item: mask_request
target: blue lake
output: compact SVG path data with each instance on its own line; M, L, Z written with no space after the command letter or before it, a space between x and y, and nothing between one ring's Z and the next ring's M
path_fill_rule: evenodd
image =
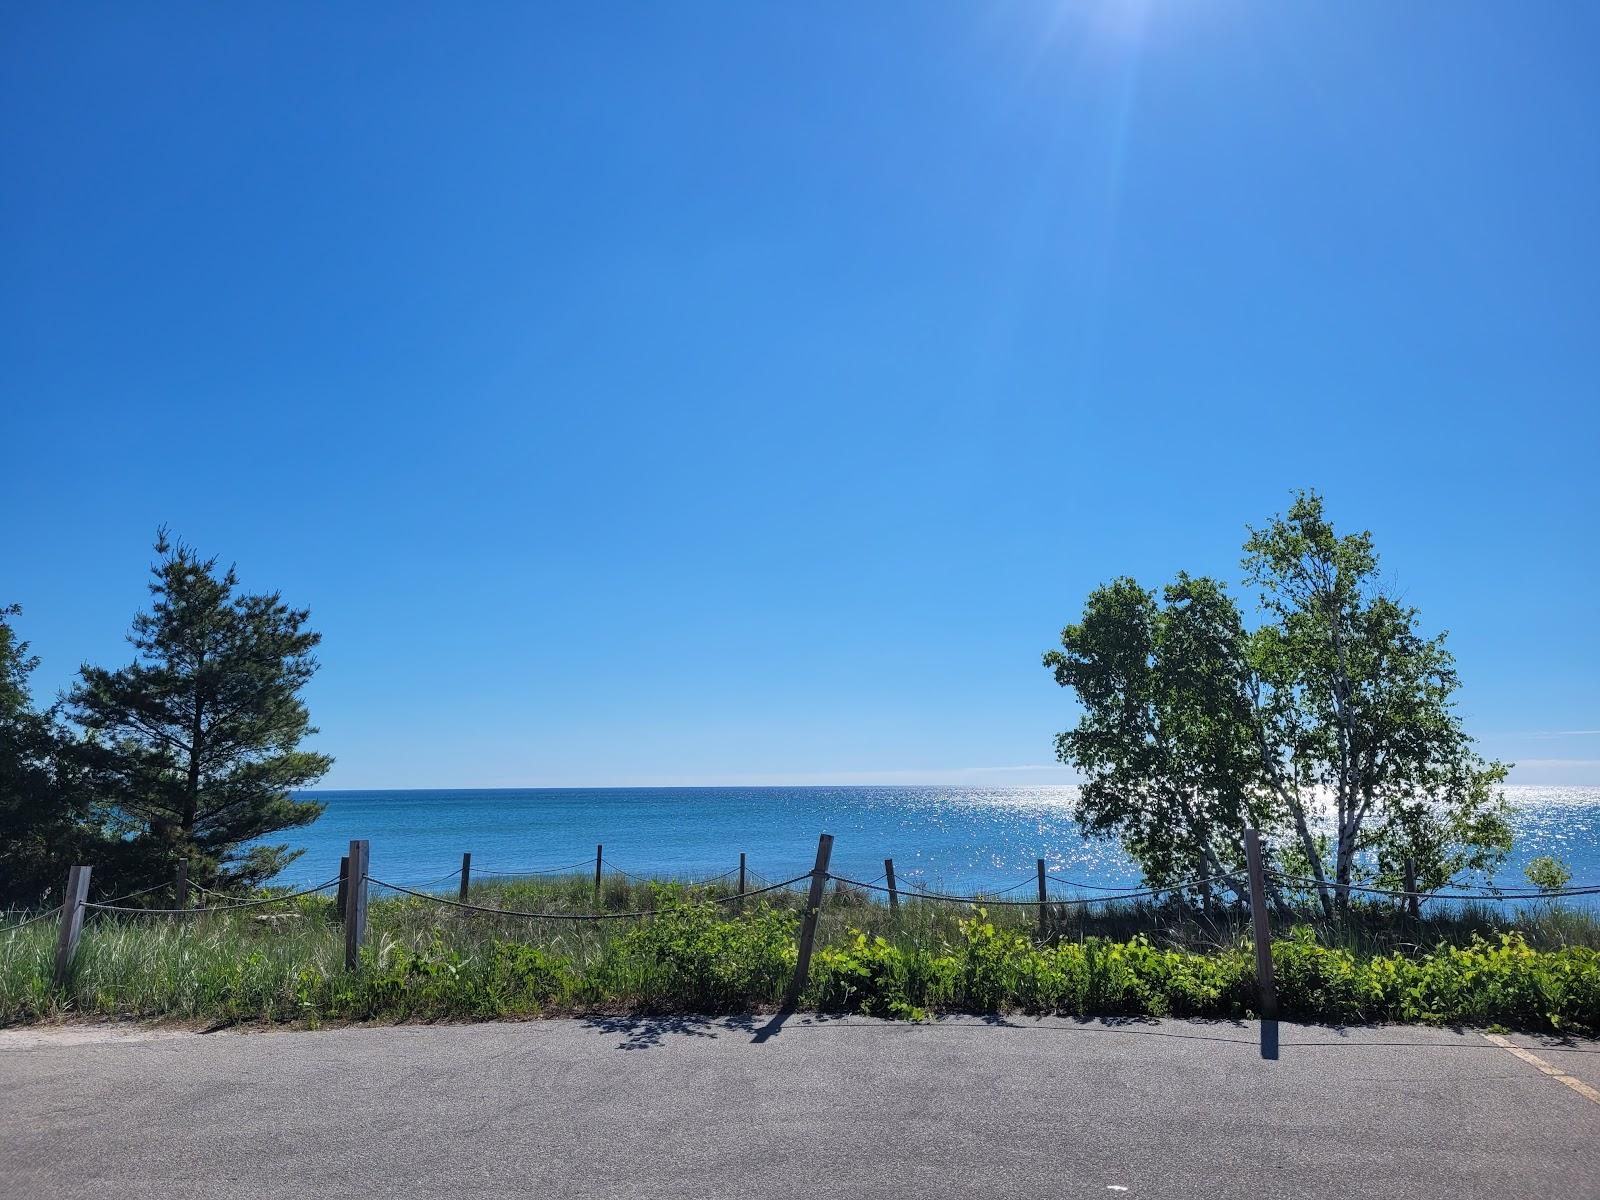
M1137 884L1139 876L1114 842L1085 840L1072 818L1073 787L963 788L931 787L828 787L334 791L308 793L328 806L319 821L285 839L306 851L281 880L306 886L329 878L354 837L370 840L372 876L411 887L440 880L459 866L463 850L473 853L474 874L592 868L596 844L603 842L608 865L637 874L702 877L729 871L745 851L752 871L773 882L810 869L820 831L834 835L833 870L869 881L882 875L884 857L894 857L897 875L909 883L962 892L1008 888L1031 879L1042 856L1053 874L1102 886ZM1526 887L1520 867L1537 854L1554 854L1570 863L1576 883L1600 883L1600 788L1511 787L1506 790L1515 808L1516 849L1495 880L1505 887Z

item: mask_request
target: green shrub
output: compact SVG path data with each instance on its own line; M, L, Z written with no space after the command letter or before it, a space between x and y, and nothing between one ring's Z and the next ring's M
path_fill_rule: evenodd
M1375 989L1373 974L1362 968L1349 951L1320 946L1309 930L1296 930L1290 938L1274 943L1273 954L1280 1012L1285 1016L1339 1024L1381 1018L1384 996L1384 989Z
M326 977L302 970L295 982L296 1002L312 1014L337 1019L422 1019L479 1018L535 1015L572 985L570 966L565 960L525 943L495 941L468 957L436 940L430 948L420 951L393 945L364 950L361 971Z
M796 956L794 914L755 904L744 914L728 919L725 911L712 903L684 901L666 893L660 910L616 939L586 980L586 998L596 1002L626 1002L640 1008L719 1013L777 1001L792 975Z
M865 1015L910 1020L923 1020L930 1000L948 993L954 963L947 958L939 958L923 948L901 949L880 936L871 937L855 929L851 941L843 946L824 946L812 961L808 998L818 1010L859 1012Z
M847 944L822 948L814 961L809 998L819 1009L858 1012L875 1016L919 1019L931 1008L984 1013L1016 1008L1031 1012L1070 1015L1237 1015L1243 1012L1252 976L1244 955L1234 952L1210 955L1159 949L1140 936L1122 944L1097 938L1055 947L1036 947L1017 930L997 929L981 910L976 917L959 922L957 941L934 952L922 947L905 948L856 930Z
M1442 946L1410 966L1411 979L1396 1019L1473 1024L1498 1024L1520 1028L1600 1030L1600 955L1585 946L1536 952L1517 934L1504 934L1494 943L1477 937L1466 947Z

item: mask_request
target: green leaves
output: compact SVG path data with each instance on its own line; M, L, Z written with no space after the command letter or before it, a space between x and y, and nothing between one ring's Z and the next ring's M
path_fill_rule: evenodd
M1057 755L1084 775L1076 816L1087 830L1119 837L1155 886L1238 867L1243 826L1258 794L1259 759L1250 738L1242 625L1235 605L1217 581L1181 575L1158 596L1123 578L1092 592L1081 622L1062 631L1062 649L1044 655L1059 684L1075 689L1085 712L1077 727L1058 736Z
M1529 882L1542 892L1549 893L1559 892L1571 882L1572 872L1565 862L1548 855L1542 855L1531 860L1524 868L1524 873Z
M1397 885L1407 858L1415 861L1420 885L1435 889L1463 870L1491 872L1510 847L1507 808L1498 788L1508 767L1478 757L1453 708L1460 682L1443 637L1421 635L1417 611L1384 593L1370 533L1337 535L1316 492L1300 492L1286 514L1249 533L1243 563L1247 581L1258 589L1263 623L1249 631L1221 582L1181 574L1158 594L1122 577L1090 594L1081 621L1062 630L1062 647L1043 658L1059 684L1074 689L1085 713L1077 726L1056 738L1057 755L1084 775L1078 818L1089 831L1118 837L1154 886L1237 868L1243 829L1252 823L1268 834L1269 854L1291 854L1297 869L1337 886L1366 877ZM1323 885L1320 898L1331 909L1337 890Z
M0 901L33 904L60 888L71 863L114 861L120 846L115 831L107 828L106 815L79 777L69 732L61 725L55 709L39 711L31 705L28 679L38 662L15 632L10 619L20 615L20 606L0 606Z
M321 636L307 628L308 612L286 606L278 594L240 594L235 573L169 539L163 529L155 545L161 560L152 568L151 609L136 615L129 638L137 659L116 671L85 665L68 699L72 716L87 734L79 754L96 783L132 827L131 847L151 878L162 878L176 858L191 858L191 879L221 887L251 886L279 872L294 856L283 846L241 847L263 836L309 823L321 813L321 804L295 799L292 793L321 777L333 763L328 756L298 749L302 740L315 732L299 692L316 671L313 651Z

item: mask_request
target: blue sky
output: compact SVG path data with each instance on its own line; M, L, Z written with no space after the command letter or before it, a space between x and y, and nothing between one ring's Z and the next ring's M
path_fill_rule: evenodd
M311 610L325 640L310 702L339 787L771 782L1052 781L1051 739L1075 711L1038 662L1094 584L1126 572L1154 585L1181 569L1235 577L1243 529L1315 485L1343 525L1373 529L1393 584L1453 639L1469 727L1526 782L1600 783L1595 525L1600 296L1600 11L1578 5L1126 3L790 5L39 5L8 8L0 38L0 386L5 410L3 592L43 660L41 695L65 684L80 661L121 662L158 522Z

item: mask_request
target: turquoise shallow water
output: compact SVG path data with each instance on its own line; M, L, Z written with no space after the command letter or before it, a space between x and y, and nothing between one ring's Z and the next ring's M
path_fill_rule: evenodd
M431 882L458 868L462 851L472 851L475 873L541 870L592 862L597 842L605 844L608 864L638 874L702 877L732 869L744 850L752 870L773 881L809 870L820 831L834 834L834 871L870 881L882 874L884 857L893 856L898 876L910 882L961 892L1010 887L1033 878L1036 858L1045 857L1052 873L1099 886L1135 884L1139 875L1113 842L1085 840L1071 817L1074 788L804 787L800 788L711 788L350 791L310 793L328 806L316 824L290 834L291 843L307 850L281 880L304 885L328 879L352 838L369 839L373 876L407 886ZM1521 865L1539 854L1555 854L1571 863L1575 883L1600 883L1600 788L1507 788L1516 810L1517 849L1496 879L1504 887L1524 886Z

